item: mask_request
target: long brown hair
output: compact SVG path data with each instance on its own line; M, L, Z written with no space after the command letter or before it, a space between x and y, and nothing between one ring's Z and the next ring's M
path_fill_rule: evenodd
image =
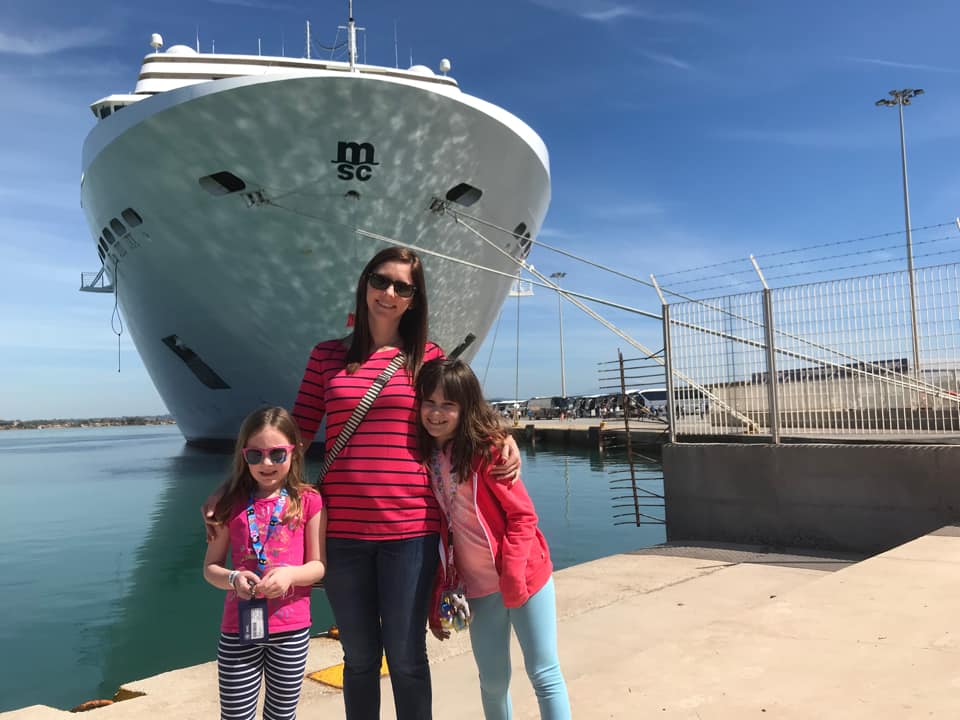
M474 468L474 461L479 458L486 464L492 461L492 446L500 446L510 432L502 425L500 417L484 399L479 381L469 366L459 359L435 359L424 364L416 381L416 393L418 404L417 439L421 459L425 461L429 457L436 444L434 439L424 428L419 415L419 404L439 390L445 399L459 404L459 422L453 433L451 441L451 464L460 483L469 479Z
M419 256L411 249L398 246L392 246L379 251L365 266L357 284L354 317L354 328L346 356L347 370L352 373L370 356L372 340L369 323L367 303L367 289L368 277L380 266L389 262L398 262L410 265L412 283L416 288L411 305L400 318L399 331L403 345L402 349L406 356L406 368L412 379L416 378L422 365L425 347L428 337L428 306L425 276Z
M302 513L302 497L304 492L316 492L312 487L304 482L304 458L298 426L288 411L282 407L263 407L251 413L243 422L236 441L230 476L225 490L214 510L214 519L220 523L227 522L235 505L249 502L249 498L257 490L257 484L250 473L248 465L243 456L243 450L251 436L268 427L277 430L287 438L289 444L293 445L290 470L284 482L288 495L282 521L299 521Z

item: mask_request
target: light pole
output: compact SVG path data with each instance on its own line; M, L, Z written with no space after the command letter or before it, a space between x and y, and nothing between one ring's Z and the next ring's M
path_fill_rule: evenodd
M566 399L565 384L564 353L562 314L562 294L559 292L557 293L558 299L559 334L560 340L560 359L561 381L561 394L562 398ZM566 276L566 272L555 272L550 275L550 278L555 280L559 290L560 280Z
M903 105L911 105L911 99L924 93L924 89L914 89L909 88L901 90L889 90L890 99L884 98L876 101L875 105L879 107L897 107L899 114L900 141L906 240L907 265L909 282L911 317L911 329L914 372L918 385L920 381L920 363L919 342L917 328L917 317L912 242L908 187L903 114Z

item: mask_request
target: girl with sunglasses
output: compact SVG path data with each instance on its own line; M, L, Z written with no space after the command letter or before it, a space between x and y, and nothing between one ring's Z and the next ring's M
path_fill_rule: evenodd
M431 586L438 563L440 514L424 468L417 457L414 382L424 362L444 356L441 348L428 340L428 307L425 277L419 257L409 248L389 247L377 253L364 268L356 288L353 335L320 343L312 350L292 412L307 446L326 417L325 448L329 450L359 401L375 379L401 351L406 361L389 379L349 441L327 470L321 489L329 516L327 531L328 566L325 587L339 630L344 653L344 698L347 720L378 720L380 716L380 671L382 654L386 655L398 720L428 720L431 716L431 683L426 651L426 624ZM506 483L519 467L519 453L512 439L503 452L509 460L496 469Z
M257 410L244 420L236 444L231 474L214 509L213 538L208 545L204 562L204 577L211 585L226 591L218 652L219 692L222 718L254 718L262 676L266 678L264 718L295 718L306 665L311 620L310 587L324 576L326 562L325 539L326 514L320 494L304 481L304 461L297 424L284 408L273 407ZM232 569L225 564L229 553Z
M556 604L550 553L531 500L521 481L510 487L491 480L489 473L505 434L500 417L484 399L479 382L469 366L458 360L437 360L425 364L415 385L419 402L418 446L429 470L433 490L443 513L445 560L435 583L430 622L431 632L442 641L450 636L448 627L461 628L449 612L446 618L439 613L441 593L447 586L467 598L469 611L460 606L463 620L472 619L469 626L471 644L479 675L482 706L486 720L509 720L512 716L509 688L511 674L510 651L511 628L516 632L527 673L534 688L542 720L570 720L571 714L567 690L558 660Z

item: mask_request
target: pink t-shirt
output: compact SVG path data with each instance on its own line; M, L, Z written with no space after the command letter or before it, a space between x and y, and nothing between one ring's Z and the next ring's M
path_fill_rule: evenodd
M306 555L305 526L323 507L321 496L313 490L304 490L301 497L302 517L299 522L291 522L278 524L264 544L264 550L267 560L266 572L272 567L304 564ZM293 586L285 598L268 599L268 628L271 633L305 628L311 626L310 601L311 587ZM233 507L228 524L230 540L230 555L233 568L250 570L259 574L257 556L252 545L247 518L248 503L239 503ZM233 633L239 632L238 601L236 593L230 589L226 595L221 626L222 632ZM255 514L262 541L265 536L277 501L277 497L254 500Z
M474 492L475 477L459 484L451 466L449 446L446 451L435 451L431 459L429 470L432 487L442 511L446 514L454 541L454 561L468 598L483 597L499 591L499 577L490 545L477 513Z

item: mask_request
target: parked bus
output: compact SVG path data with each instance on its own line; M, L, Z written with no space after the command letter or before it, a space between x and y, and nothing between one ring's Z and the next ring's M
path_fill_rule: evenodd
M557 396L547 396L530 398L527 402L527 414L530 419L555 419L560 417L561 411L565 410L566 403L564 398Z

